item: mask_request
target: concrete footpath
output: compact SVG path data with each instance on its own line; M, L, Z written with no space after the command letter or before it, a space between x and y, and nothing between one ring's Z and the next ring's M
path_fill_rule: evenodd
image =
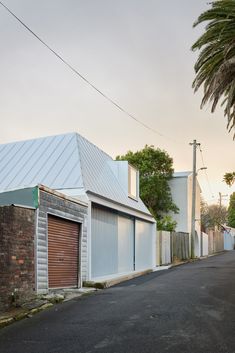
M97 292L89 296L80 297L50 308L28 319L17 322L0 330L0 351L10 353L95 353L199 353L235 353L235 347L235 252L231 251L223 254L173 268L166 271L154 272Z
M22 319L29 318L38 313L52 307L54 305L71 300L75 298L78 298L82 296L90 294L98 290L95 288L85 288L62 290L58 290L54 292L50 292L49 294L41 295L29 301L24 303L20 306L13 307L5 312L0 313L0 329Z

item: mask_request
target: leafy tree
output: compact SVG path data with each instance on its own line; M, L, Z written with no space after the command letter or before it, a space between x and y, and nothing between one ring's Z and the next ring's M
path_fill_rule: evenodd
M168 154L168 153L158 148L156 149L152 146L147 145L141 150L136 152L128 151L126 155L116 157L117 160L127 160L132 165L138 169L140 173L140 196L143 201L157 221L160 221L159 226L170 228L176 227L170 217L164 218L165 215L170 211L177 212L178 210L177 206L173 203L170 188L168 182L172 177L173 173L173 159Z
M224 106L224 115L227 119L227 127L229 131L235 128L235 0L220 0L210 2L211 8L201 14L193 26L195 27L202 23L207 22L204 33L200 37L192 46L192 50L200 50L199 56L195 66L196 76L193 85L196 92L202 85L204 88L204 95L201 104L201 108L208 102L212 103L211 111L214 112L219 101L222 97L222 106Z
M230 197L230 201L228 211L228 226L235 228L235 191Z
M174 221L170 215L166 215L161 218L162 219L157 220L157 229L160 230L164 230L170 232L176 231L175 230L177 223L178 222Z
M224 179L223 179L226 183L227 185L232 186L234 184L235 180L235 172L230 172L232 173L227 173L224 175Z
M203 199L201 202L201 226L203 231L204 231L209 228L215 228L215 226L219 226L226 223L227 221L227 217L228 213L226 207L222 205L221 208L218 204L208 205Z

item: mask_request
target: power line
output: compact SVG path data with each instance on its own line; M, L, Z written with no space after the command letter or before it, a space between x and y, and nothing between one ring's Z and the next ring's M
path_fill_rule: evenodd
M211 186L207 172L207 169L204 169L204 171L206 178L208 186L209 189L212 196L212 198L214 198L214 194L212 190ZM203 167L205 168L205 164L203 154L201 147L201 145L199 146L200 154L201 158Z
M114 100L107 95L101 90L97 87L84 76L59 54L42 39L31 29L18 17L2 2L0 0L0 5L2 5L5 9L9 13L24 27L38 40L52 53L60 60L71 70L91 87L108 101L112 104L118 109L130 118L147 129L164 138L171 140L176 143L181 143L183 142L178 142L165 135L153 128L146 124L142 121L137 118L126 110Z

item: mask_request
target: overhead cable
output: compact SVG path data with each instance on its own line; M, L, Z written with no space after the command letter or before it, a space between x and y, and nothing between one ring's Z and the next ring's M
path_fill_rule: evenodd
M211 194L213 199L214 199L214 194L212 190L208 175L207 170L208 169L204 169L204 171L206 178L209 190ZM205 164L202 150L201 145L199 147L201 159L202 161L203 168L206 168Z
M38 40L52 53L60 60L71 70L91 87L113 105L122 112L130 118L147 129L158 135L167 139L171 140L176 143L183 143L174 140L158 131L137 118L136 118L134 114L130 113L125 109L118 103L113 99L111 98L100 89L96 86L90 81L59 54L50 46L42 39L27 25L16 15L1 1L0 0L0 4L3 7L26 29Z

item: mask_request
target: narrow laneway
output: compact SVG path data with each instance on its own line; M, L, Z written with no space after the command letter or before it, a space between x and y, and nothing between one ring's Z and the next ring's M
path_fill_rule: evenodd
M106 353L162 353L166 352L175 353L235 353L235 251L230 252L161 272L157 272L132 280L94 294L59 305L37 315L31 319L27 319L0 330L0 353L91 353L95 352Z

